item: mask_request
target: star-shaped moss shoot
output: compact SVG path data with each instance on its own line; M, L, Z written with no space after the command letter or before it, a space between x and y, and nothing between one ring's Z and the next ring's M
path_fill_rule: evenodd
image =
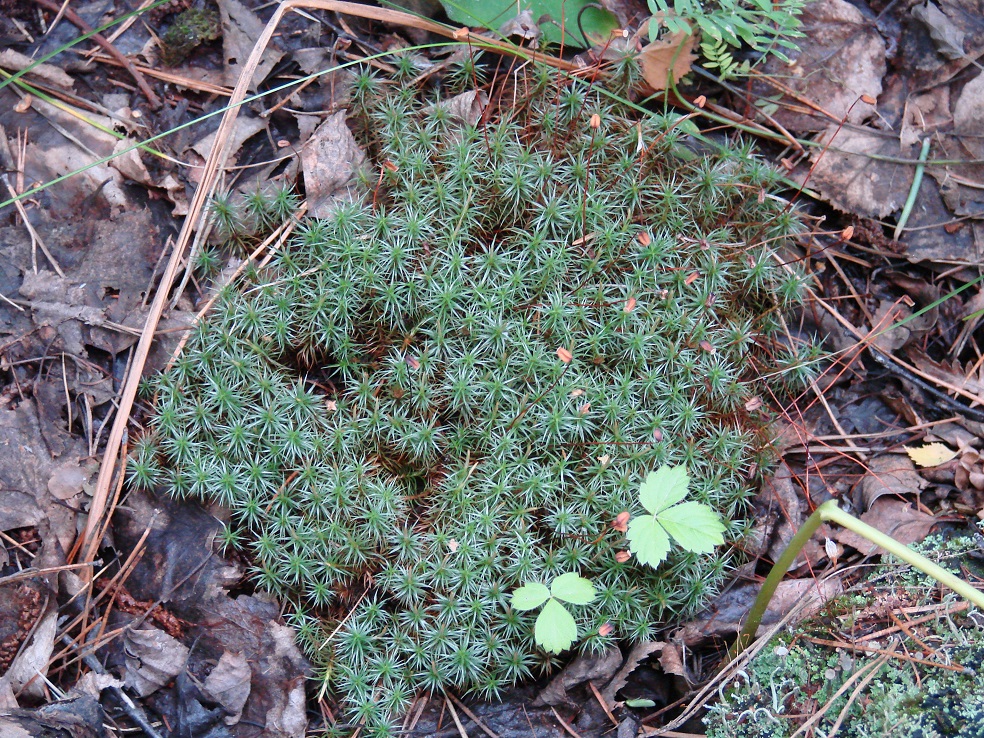
M627 535L630 551L643 563L657 568L667 557L671 547L671 538L685 550L698 553L712 553L715 547L722 544L725 527L719 515L709 506L693 501L683 502L689 487L689 477L685 466L661 466L647 476L640 489L639 498L642 505L650 514L634 518L628 526Z

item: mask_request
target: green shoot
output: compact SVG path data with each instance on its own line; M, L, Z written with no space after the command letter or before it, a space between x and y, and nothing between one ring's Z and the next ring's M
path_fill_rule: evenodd
M711 553L716 546L723 544L723 533L726 529L719 515L709 506L694 501L682 502L688 493L689 479L685 466L680 465L671 467L664 466L649 475L640 488L639 501L650 514L634 518L629 525L627 535L630 550L640 562L657 568L669 555L671 538L685 550L697 553Z
M570 571L556 578L549 589L545 584L535 582L526 584L513 592L511 602L513 609L524 611L543 607L535 623L534 634L534 641L547 651L558 654L568 649L578 638L578 631L575 619L560 601L578 605L588 604L595 599L597 592L592 582Z

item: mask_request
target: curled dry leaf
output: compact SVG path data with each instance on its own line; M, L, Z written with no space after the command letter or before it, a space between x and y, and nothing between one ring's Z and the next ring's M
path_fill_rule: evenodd
M909 545L923 540L937 524L935 517L914 508L911 504L897 498L888 496L876 499L868 511L861 516L861 520L905 545ZM847 529L840 529L833 535L838 542L853 547L863 555L870 555L877 552L878 548L874 543Z
M894 495L903 496L918 493L928 484L916 471L913 462L910 458L899 455L887 455L874 458L868 463L868 473L861 482L861 498L858 507L869 511L877 499L886 495Z
M967 491L972 488L978 491L984 491L984 458L978 450L968 449L961 454L955 474L955 485L962 491Z
M645 46L638 55L643 77L650 88L654 91L668 89L670 78L675 85L690 71L692 62L697 59L694 49L697 40L695 36L680 32L671 35L666 39L653 42Z

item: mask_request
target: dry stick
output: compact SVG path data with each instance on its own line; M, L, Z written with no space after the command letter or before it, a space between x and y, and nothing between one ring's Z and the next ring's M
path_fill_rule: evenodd
M213 84L140 64L134 62L133 67L145 76L153 78L189 89L225 97L231 95L231 88ZM123 66L119 60L114 57L97 54L92 59L97 62Z
M133 78L153 109L158 109L161 105L160 100L149 86L144 77L120 51L100 34L94 33L94 29L87 23L72 9L66 5L64 11L64 16L84 33L91 34L90 38L99 45L124 66ZM34 0L35 3L53 12L61 11L61 6L51 0Z
M468 734L464 728L452 704L448 699L445 704L449 710L461 738L469 738Z
M446 696L452 701L484 732L491 738L500 738L496 733L489 728L465 705L457 698L448 692Z
M182 228L152 304L121 394L117 414L108 440L85 528L76 546L82 553L82 561L94 560L99 541L94 535L105 510L121 444L154 335L185 252L195 232L207 201L217 186L221 166L227 159L232 141L231 135L239 106L244 99L262 55L284 15L296 8L311 8L348 14L379 21L406 25L485 48L512 54L524 52L511 44L477 35L466 29L454 31L443 25L403 12L363 5L342 0L288 0L280 4L257 41L241 73L216 133L215 144L204 166L199 186L191 202ZM579 71L573 64L561 59L539 55L538 60L553 67L573 72Z

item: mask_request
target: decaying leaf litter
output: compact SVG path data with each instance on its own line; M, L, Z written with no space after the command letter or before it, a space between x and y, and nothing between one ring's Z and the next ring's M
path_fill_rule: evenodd
M763 521L747 544L752 557L774 558L778 542L829 495L841 498L895 537L917 541L933 528L958 525L982 511L979 315L979 172L979 56L984 45L979 9L965 3L872 7L821 1L806 9L807 36L791 68L775 63L747 88L680 87L684 101L706 93L714 105L782 140L790 134L814 145L768 153L822 199L807 211L829 217L803 245L817 297L794 329L828 335L836 359L817 382L824 401L805 396L779 423L784 462L760 500ZM11 204L4 209L2 292L5 448L2 503L7 569L64 567L87 507L121 387L182 216L215 155L217 115L164 138L168 160L137 151L45 190L22 202L31 230ZM217 525L207 513L174 508L167 500L132 497L110 528L120 562L97 579L86 617L63 602L90 577L79 567L11 581L0 590L22 617L5 639L23 676L3 681L8 707L55 700L80 672L74 650L64 650L55 614L96 624L84 638L105 648L103 680L86 680L119 717L112 689L132 690L147 711L197 735L252 734L263 724L271 734L301 735L310 716L302 701L305 666L277 623L277 606L226 592L240 583L237 569L204 544ZM269 12L223 2L223 40L207 41L175 69L155 69L152 35L138 22L112 42L146 69L166 105L156 113L100 52L88 68L56 56L47 79L25 76L38 90L75 89L61 94L85 120L10 85L1 90L5 186L17 194L120 149L119 139L91 124L139 139L221 109ZM337 193L355 154L330 116L345 76L332 73L292 96L245 109L222 135L226 164L243 192L270 176L293 182L303 175L308 192ZM620 666L611 655L595 664L581 712L559 702L551 709L494 707L433 698L407 717L417 731L436 734L459 723L469 731L486 730L560 735L567 725L585 735L613 727L634 731L644 712L610 711L618 699L649 696L663 707L689 691L660 673L702 683L712 672L670 657L650 659L620 694L604 688ZM289 12L249 87L254 91L285 57L306 73L365 54L408 46L405 27L360 27L354 18L326 13L316 22ZM754 590L755 564L707 615L672 632L652 652L689 654L732 631ZM161 368L208 293L192 279L158 324L148 368ZM804 559L797 591L835 592L840 580L823 578L824 567L852 554L858 541L829 530ZM14 7L4 19L6 31L27 51L42 34L36 7ZM222 685L226 671L242 674L244 656L253 677L249 696ZM47 52L78 33L64 18L38 45ZM114 12L97 3L74 9L94 27ZM229 632L194 641L203 623L234 623ZM906 454L936 444L944 444L954 458ZM415 53L424 74L433 63L425 50ZM265 681L255 663L280 664ZM917 191L912 185L920 158L926 171ZM146 644L168 657L141 659ZM304 154L316 146L328 153L319 161ZM50 687L31 672L49 670ZM3 58L4 70L15 71L16 60ZM937 301L967 284L966 292Z

